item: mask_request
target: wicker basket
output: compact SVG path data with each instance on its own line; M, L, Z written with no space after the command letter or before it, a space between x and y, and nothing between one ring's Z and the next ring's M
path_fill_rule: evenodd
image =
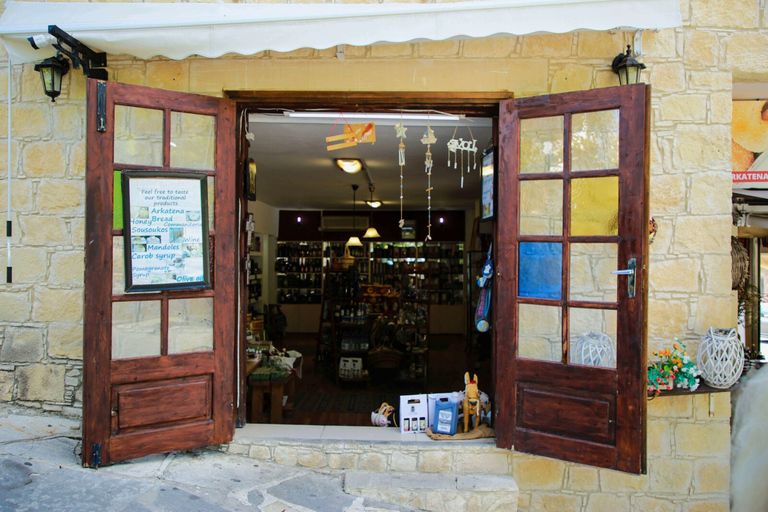
M343 255L340 260L342 269L345 270L349 269L350 267L354 265L355 261L354 257L350 254L349 246L345 246L345 250Z
M381 369L395 369L399 368L403 358L403 353L398 351L387 348L383 348L383 349L371 351L368 355L368 366L372 368Z

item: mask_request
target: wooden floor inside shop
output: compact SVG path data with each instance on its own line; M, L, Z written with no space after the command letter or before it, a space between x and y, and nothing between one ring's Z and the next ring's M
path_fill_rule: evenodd
M383 402L397 406L401 395L429 392L447 392L464 390L464 373L477 374L480 388L492 397L490 348L483 344L468 349L464 335L431 335L427 389L422 386L410 387L396 383L396 372L371 372L370 382L350 382L337 384L330 363L317 365L316 358L317 334L291 334L285 335L279 348L298 351L303 355L302 376L295 380L295 390L292 399L292 410L283 411L282 424L315 425L371 426L371 412L378 409ZM270 405L267 397L262 416L255 415L264 422L270 421ZM252 417L249 409L248 418Z

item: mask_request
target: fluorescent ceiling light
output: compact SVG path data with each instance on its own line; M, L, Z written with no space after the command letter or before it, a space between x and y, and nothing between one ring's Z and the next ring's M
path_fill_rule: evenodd
M425 121L429 120L452 121L457 121L466 117L462 114L458 115L453 115L435 112L429 114L405 113L365 113L359 112L351 113L329 112L307 112L309 111L296 112L284 111L285 116L292 118L337 119L341 117L342 119L369 120L381 119L384 120L416 120Z
M367 200L366 203L368 205L372 208L378 208L382 205L381 201L375 200Z

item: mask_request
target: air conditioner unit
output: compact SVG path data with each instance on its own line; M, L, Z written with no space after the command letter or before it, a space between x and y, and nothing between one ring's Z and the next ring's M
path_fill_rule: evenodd
M322 216L320 231L365 231L369 226L369 217L358 216L354 221L352 216Z

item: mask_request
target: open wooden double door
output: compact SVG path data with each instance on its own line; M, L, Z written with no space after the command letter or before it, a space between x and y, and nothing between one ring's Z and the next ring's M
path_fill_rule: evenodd
M245 152L237 153L236 101L88 80L85 315L84 320L84 400L83 465L96 466L150 454L228 442L234 435L239 350L240 218L244 199L238 173ZM497 273L494 277L494 358L496 442L500 447L638 473L644 470L645 323L647 231L647 85L636 85L515 100L491 100L499 118L497 214L494 249ZM162 172L164 176L203 174L208 186L210 283L196 288L126 291L125 245L136 243L122 225L120 183L126 171ZM586 360L576 353L588 342L602 346L603 359ZM400 101L426 105L427 95L405 95ZM433 106L451 106L437 97Z

